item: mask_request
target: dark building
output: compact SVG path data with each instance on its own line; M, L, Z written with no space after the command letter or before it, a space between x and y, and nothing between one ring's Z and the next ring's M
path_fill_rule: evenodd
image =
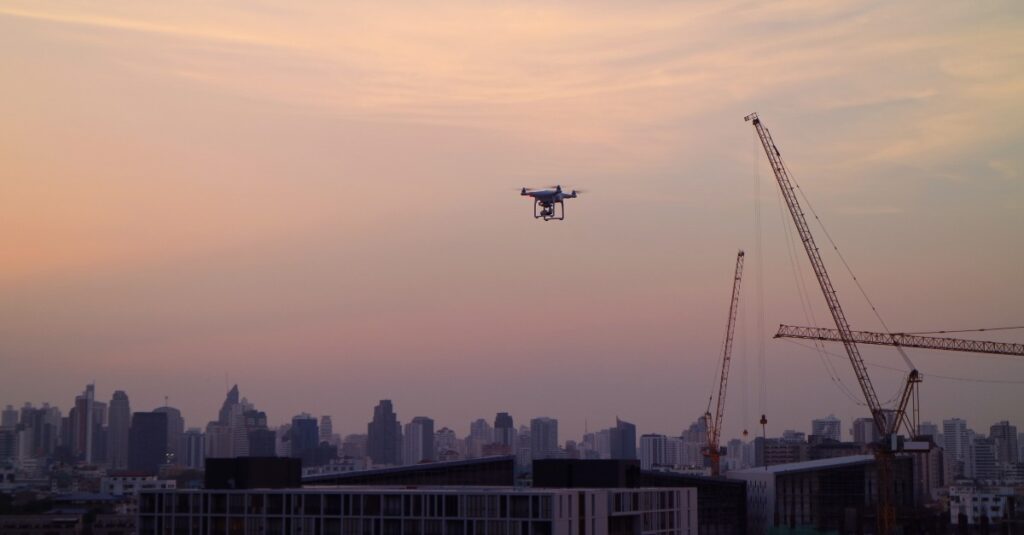
M746 533L746 485L745 481L642 470L637 460L583 460L550 459L533 461L533 487L538 488L697 488L698 532L702 535L737 535Z
M254 429L249 431L248 437L249 445L249 457L276 457L276 431L268 429Z
M748 495L748 528L751 533L759 533L780 528L838 533L872 533L877 527L878 479L878 464L873 455L856 455L845 457L799 462L729 472L731 477L747 481L750 491ZM913 456L897 456L889 468L892 477L894 506L896 515L896 529L905 529L907 533L935 533L938 526L935 513L926 511L916 499Z
M612 459L621 459L630 460L637 459L636 442L636 425L616 418L616 427L610 429L610 446Z
M494 421L494 442L506 446L510 452L515 446L516 431L514 425L513 419L507 412L498 412Z
M223 403L218 416L218 422L225 425L231 425L231 414L232 408L240 402L240 396L238 387L236 383L228 393L224 402Z
M131 471L155 475L160 465L165 463L166 459L167 429L167 414L158 412L137 412L132 415L131 425L129 433L128 468Z
M295 488L301 486L301 461L293 458L261 457L240 457L236 458L210 458L206 460L204 487L208 489L241 489L264 488Z
M124 391L119 390L114 392L108 407L108 458L112 468L122 470L127 468L129 439L129 432L131 416L129 398Z
M316 418L308 414L301 414L292 418L292 424L288 432L291 451L291 457L296 458L303 459L305 465L313 465L307 460L313 450L315 450L319 444L319 427Z
M402 434L400 424L393 409L391 400L381 400L379 404L375 407L373 419L368 425L367 455L371 458L374 464L381 465L401 465Z

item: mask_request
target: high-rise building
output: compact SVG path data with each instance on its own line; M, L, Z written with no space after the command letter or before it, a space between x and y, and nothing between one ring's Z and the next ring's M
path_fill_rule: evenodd
M636 444L636 425L616 418L616 426L610 429L611 453L611 458L616 459L625 459L630 460L637 459Z
M556 457L559 451L558 443L558 420L546 417L531 418L530 425L530 431L531 443L530 452L532 460L538 460L552 457Z
M971 445L971 460L969 475L976 479L990 480L999 478L999 471L996 460L997 458L997 448L996 441L991 438L975 438Z
M993 439L995 443L996 453L996 461L1005 464L1017 464L1019 460L1019 448L1017 428L1004 420L991 426L989 438Z
M446 427L444 427L435 432L435 450L436 454L439 459L444 455L449 455L452 453L457 453L456 435L454 431Z
M240 403L240 396L237 384L235 384L229 391L224 402L223 403L218 416L218 422L225 425L230 425L232 421L232 408Z
M667 449L667 436L659 434L643 434L640 439L640 461L642 470L650 470L655 467L662 467L667 465L666 453Z
M946 480L952 482L955 477L965 475L965 470L969 455L970 439L966 421L959 418L943 420L943 445L945 457L946 475Z
M350 434L343 437L341 449L341 455L343 456L361 460L367 456L367 442L368 438L366 434Z
M302 413L292 418L290 431L291 457L298 458L308 461L313 452L319 444L319 430L316 418L307 413Z
M479 418L470 423L470 433L467 439L468 456L473 458L480 457L484 445L493 442L494 430L485 419Z
M372 421L368 423L368 434L367 452L373 463L377 465L401 465L401 459L402 437L401 426L393 409L391 400L381 400L375 408Z
M918 432L920 437L931 437L933 442L938 445L942 445L942 436L940 428L935 423L927 422L921 422L918 427Z
M168 406L156 408L153 412L163 413L167 415L167 438L166 451L170 464L179 465L180 463L177 458L179 450L181 446L181 442L185 427L183 418L180 411L176 408Z
M153 475L157 473L160 465L166 463L167 427L167 414L158 412L137 412L132 415L131 426L129 434L129 446L128 469L132 471L142 472Z
M825 418L812 420L812 435L822 438L833 440L838 442L841 441L841 420L831 414Z
M129 399L124 391L119 390L114 392L108 407L108 458L111 467L116 470L123 470L127 468L128 462L129 433L131 418Z
M200 470L204 468L205 464L205 436L199 428L190 428L183 434L182 441L182 445L180 453L180 464L187 468L195 470Z
M331 415L321 415L319 430L320 436L320 442L326 442L330 443L334 440L333 435L333 425Z
M507 446L512 450L516 442L516 430L514 426L513 418L507 412L498 412L495 418L494 425L494 442Z
M8 429L13 428L17 425L19 412L11 405L7 405L2 414L2 418L0 418L0 427Z
M873 418L861 417L863 418L856 418L853 422L851 430L851 434L855 443L860 444L871 444L877 442L879 438Z
M93 452L95 429L95 409L94 405L95 389L94 384L89 384L81 395L76 397L74 408L68 413L71 420L71 451L74 456L88 463L93 463Z
M430 462L436 460L434 449L435 434L434 429L434 421L428 417L418 416L405 425L403 439L403 460L405 464L414 464L422 462Z

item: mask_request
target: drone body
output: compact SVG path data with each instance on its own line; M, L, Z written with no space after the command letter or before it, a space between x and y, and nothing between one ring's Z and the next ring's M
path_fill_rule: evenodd
M575 190L568 192L563 191L559 184L554 187L539 189L522 188L521 195L533 197L534 203L534 217L545 221L554 220L564 220L564 200L577 197L579 192Z

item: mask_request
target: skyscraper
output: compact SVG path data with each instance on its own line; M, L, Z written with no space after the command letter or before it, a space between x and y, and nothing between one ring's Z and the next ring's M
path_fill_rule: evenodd
M841 420L830 414L829 416L825 418L812 420L812 434L819 437L836 441L841 441Z
M485 419L479 418L470 423L470 433L467 442L467 446L469 457L480 457L484 445L493 442L494 434L494 430Z
M970 441L966 421L958 418L943 420L943 446L944 450L947 480L951 481L956 477L964 474L969 455Z
M611 458L632 460L637 459L636 444L636 428L634 424L616 418L616 427L610 429L610 438Z
M333 441L333 425L331 415L321 415L319 430L320 436L320 441L329 443Z
M166 452L171 463L177 465L182 463L177 459L178 451L181 447L181 442L184 431L184 420L181 415L180 410L176 408L168 406L164 406L156 409L152 412L163 413L167 415L167 437Z
M205 452L204 435L199 428L190 428L183 434L182 443L182 447L180 453L180 464L188 469L200 470L204 468Z
M160 465L165 463L166 457L167 433L167 414L156 412L137 412L132 415L131 427L129 434L129 449L128 466L129 470L155 475L158 471Z
M307 413L303 413L293 417L289 432L291 448L291 457L303 459L308 464L313 464L308 462L313 452L319 444L319 430L316 418Z
M1019 452L1017 428L1009 424L1009 422L1004 420L995 424L990 427L990 438L994 440L996 451L996 461L1005 464L1016 464L1019 460Z
M494 425L494 442L509 447L510 451L514 450L516 439L516 431L514 425L513 419L507 412L498 412L495 418Z
M878 435L873 418L862 417L854 420L852 425L851 434L855 443L862 444L872 444L878 440Z
M391 400L381 400L375 408L372 421L368 423L368 433L367 453L375 465L401 465L401 455L402 439L401 426L393 409Z
M69 413L71 428L71 450L73 455L88 463L93 463L93 452L95 424L94 419L95 415L94 398L95 388L93 384L89 384L81 395L76 397L74 407Z
M999 477L999 472L997 464L997 448L996 441L991 438L975 438L972 443L969 475L974 478L979 479L995 479Z
M2 414L2 419L0 419L0 427L10 429L15 427L18 422L18 411L11 405L7 405Z
M108 408L108 457L111 467L116 470L123 470L127 468L128 462L129 433L131 417L129 398L124 391L119 390L114 392Z
M666 466L667 436L659 434L643 434L640 439L640 455L641 469L650 471L653 467Z
M405 464L414 464L422 462L428 462L436 460L434 449L434 421L427 417L419 416L414 418L405 427L403 439L403 460Z
M547 417L539 417L531 419L530 424L530 435L531 443L530 452L532 460L538 460L557 456L559 451L558 442L558 420Z

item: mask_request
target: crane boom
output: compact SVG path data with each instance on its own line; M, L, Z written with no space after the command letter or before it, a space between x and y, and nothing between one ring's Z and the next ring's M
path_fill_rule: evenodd
M952 351L1018 356L1024 356L1024 344L1007 343L914 335L899 333L882 333L863 331L851 331L852 340L857 343L878 345L897 346ZM842 337L838 330L824 328L781 325L774 338L792 338L828 341L842 341Z
M725 338L723 349L720 378L715 416L713 421L710 417L710 409L706 415L708 421L706 454L711 460L711 476L718 476L720 472L720 440L731 357L738 306L739 296L744 260L744 253L741 249L737 255Z
M852 332L811 232L807 221L798 201L795 189L779 152L768 130L760 120L756 113L745 116L745 121L752 122L759 137L810 262L842 341L879 434L884 437L889 434L886 415L879 400L855 341Z

